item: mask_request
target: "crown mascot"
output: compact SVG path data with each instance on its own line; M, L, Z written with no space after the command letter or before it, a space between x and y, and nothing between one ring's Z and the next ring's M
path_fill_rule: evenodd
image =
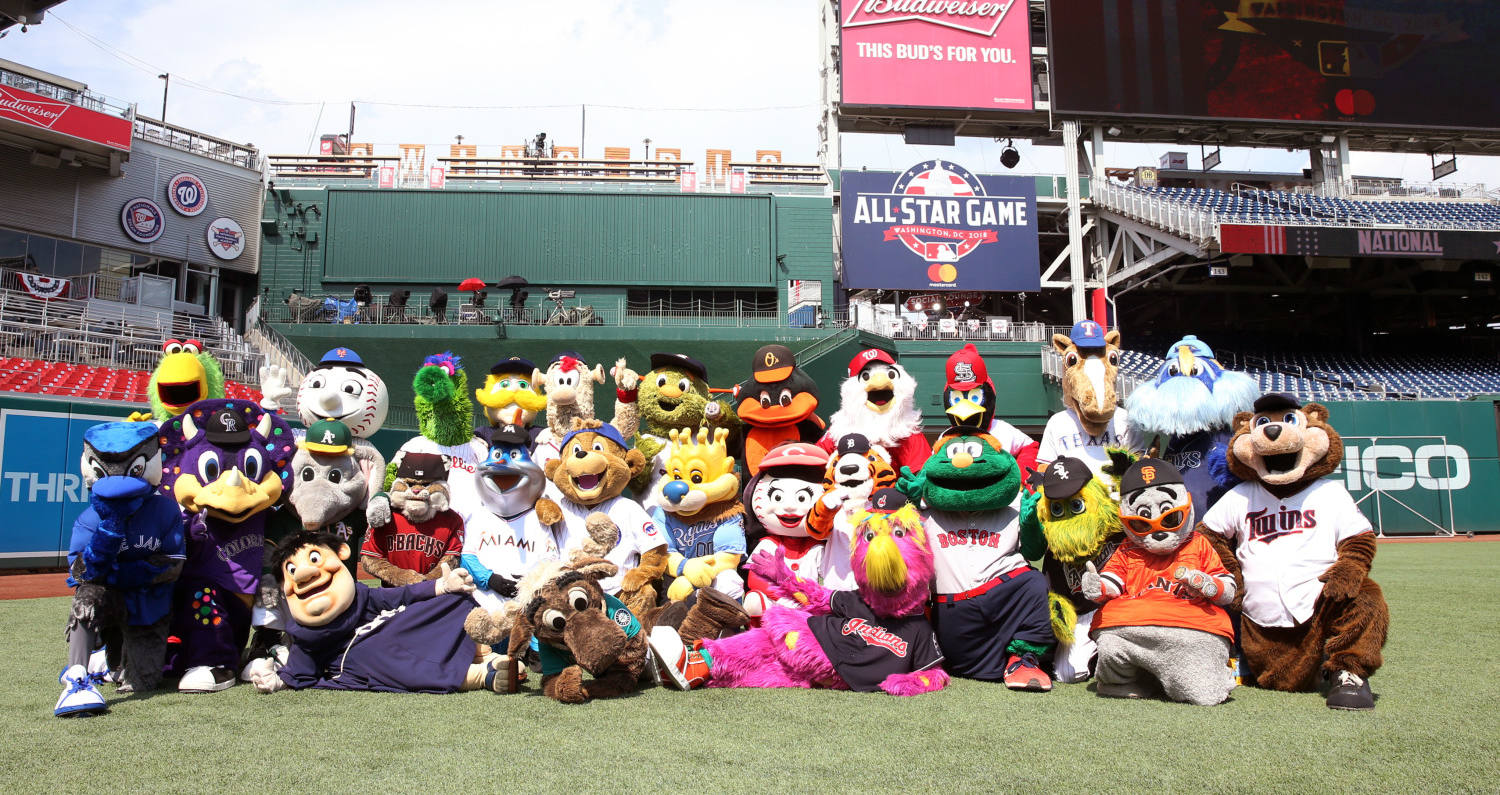
M737 570L746 553L745 508L739 500L740 482L735 473L735 462L725 447L729 431L724 428L714 429L711 441L708 427L669 431L667 475L660 485L652 518L669 541L668 573L674 576L667 587L667 597L675 602L687 598L695 589L710 586L735 599L743 598L746 585Z

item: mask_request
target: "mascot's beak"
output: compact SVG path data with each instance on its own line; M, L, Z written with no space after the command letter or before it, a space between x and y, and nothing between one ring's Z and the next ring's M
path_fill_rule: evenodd
M884 594L898 594L907 586L907 567L899 547L888 533L882 531L867 547L864 558L864 563L866 579L870 586Z
M193 403L206 398L207 384L207 374L203 365L194 354L186 353L175 353L165 356L158 367L156 384L157 396L165 406L179 410Z
M1178 347L1177 354L1179 361L1179 372L1184 375L1192 374L1195 361L1195 357L1190 347L1185 345Z
M947 409L946 413L961 425L972 424L967 421L974 417L983 413L984 409L973 401L965 399Z
M258 484L246 477L235 467L225 472L213 483L205 485L195 498L196 506L219 518L232 523L238 523L269 507L279 499L283 490L279 477L274 470L268 473L264 481Z

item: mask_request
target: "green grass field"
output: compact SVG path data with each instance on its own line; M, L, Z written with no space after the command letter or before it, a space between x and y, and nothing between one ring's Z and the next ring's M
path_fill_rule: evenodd
M1012 693L1000 685L958 680L944 692L911 698L819 691L674 691L652 688L627 698L566 707L540 696L533 680L522 694L401 695L307 691L260 695L244 684L219 694L185 696L169 690L138 698L110 698L113 712L97 718L60 720L51 715L64 651L65 598L0 602L0 645L7 663L0 696L7 731L0 745L0 776L6 790L315 791L788 791L1196 791L1233 792L1494 791L1500 786L1500 719L1496 712L1500 664L1500 543L1383 544L1374 569L1392 607L1392 624L1385 666L1371 681L1380 703L1375 713L1330 712L1317 694L1284 694L1241 688L1218 707L1099 699L1088 685L1059 686L1048 694Z

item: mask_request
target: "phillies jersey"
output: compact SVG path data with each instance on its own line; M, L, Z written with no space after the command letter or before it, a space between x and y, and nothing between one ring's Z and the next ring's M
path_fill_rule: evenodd
M878 617L855 591L835 591L830 598L828 614L810 616L807 621L810 630L839 675L854 692L879 692L881 683L892 674L904 674L936 668L944 660L934 630L924 613L900 617Z
M1287 499L1278 498L1257 482L1242 482L1225 494L1203 518L1203 525L1237 545L1236 556L1241 565L1245 589L1242 612L1259 626L1288 628L1309 620L1323 584L1317 580L1338 558L1337 545L1348 538L1372 531L1372 527L1341 483L1321 478Z
M1205 537L1195 532L1182 547L1169 554L1155 554L1133 544L1124 544L1099 571L1101 578L1121 591L1121 595L1101 605L1093 620L1093 630L1122 626L1157 626L1193 629L1233 639L1233 630L1227 612L1174 579L1175 570L1181 566L1200 571L1222 582L1230 576L1217 553Z
M1106 447L1118 447L1139 453L1143 449L1136 433L1128 424L1126 410L1122 407L1116 409L1110 421L1101 434L1095 436L1084 430L1075 412L1071 409L1066 409L1051 416L1044 430L1037 455L1038 464L1050 464L1061 456L1072 456L1084 461L1101 481L1108 482L1107 476L1102 473L1102 467L1109 462Z
M666 537L641 505L623 496L617 496L592 507L580 505L567 500L558 501L564 518L554 529L558 549L565 551L578 546L589 539L584 521L588 515L597 512L607 514L619 529L619 542L605 557L620 568L616 574L600 582L601 588L608 594L618 594L624 575L638 564L642 553L667 545Z
M455 512L448 510L439 512L425 522L414 524L400 512L393 512L391 523L370 530L361 549L361 555L382 559L402 569L426 575L446 556L461 554L464 542L464 523Z
M939 594L954 594L970 590L1028 564L1019 552L1019 513L1013 504L996 511L957 512L930 510L925 520L926 534L934 556L934 591Z

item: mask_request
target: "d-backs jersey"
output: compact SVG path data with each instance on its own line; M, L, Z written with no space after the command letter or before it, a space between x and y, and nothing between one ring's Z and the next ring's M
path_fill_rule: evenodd
M461 554L464 538L464 523L454 511L440 511L425 522L413 523L399 512L392 515L392 522L369 531L361 550L362 555L383 559L400 568L425 575L440 563L445 556Z
M835 669L853 691L875 692L888 676L936 668L944 660L934 631L924 614L902 617L879 617L863 602L855 591L835 591L830 599L830 613L808 617L808 626Z
M583 506L564 500L559 502L564 519L553 529L559 534L556 539L557 548L565 551L579 545L588 538L585 523L587 515L598 512L608 515L618 528L620 536L619 542L605 558L619 566L619 572L599 583L607 594L619 593L624 574L639 564L640 554L668 544L665 536L641 505L623 496L617 496L595 506Z
M934 555L935 580L934 591L940 594L953 594L967 591L1028 564L1019 552L1019 513L1014 504L996 511L956 512L933 510L928 513L925 522L927 538Z
M1280 499L1256 482L1242 482L1225 494L1202 519L1206 527L1238 545L1235 554L1241 564L1245 587L1242 612L1258 625L1268 627L1290 627L1309 620L1323 584L1317 580L1338 558L1337 545L1346 539L1373 529L1341 482L1321 478L1291 497Z
M1061 456L1071 456L1083 460L1097 476L1103 477L1102 467L1109 462L1106 447L1118 447L1137 452L1141 452L1141 444L1134 430L1129 427L1124 407L1117 409L1102 433L1096 436L1084 430L1075 412L1068 408L1049 417L1038 449L1037 460L1039 464L1049 464Z

